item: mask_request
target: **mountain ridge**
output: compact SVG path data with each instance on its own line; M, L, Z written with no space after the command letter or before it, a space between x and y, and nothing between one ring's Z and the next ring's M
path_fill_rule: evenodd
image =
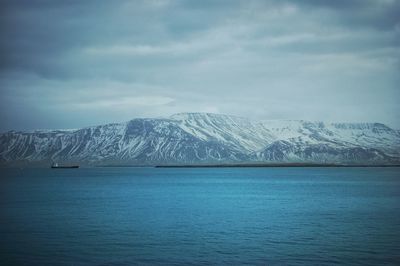
M381 123L336 123L314 122L302 120L252 120L241 117L208 113L180 113L164 118L135 118L126 122L108 124L68 130L16 131L0 133L0 165L33 164L48 164L52 161L63 163L73 162L88 165L118 164L137 165L216 163L261 162L286 163L395 164L400 163L400 132Z

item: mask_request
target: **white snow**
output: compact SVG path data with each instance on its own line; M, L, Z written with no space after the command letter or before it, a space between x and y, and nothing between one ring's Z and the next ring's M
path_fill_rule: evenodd
M9 132L0 134L0 158L6 161L21 160L43 160L50 158L78 159L95 161L110 158L115 159L134 160L138 159L147 160L222 160L236 157L235 153L250 156L254 154L260 155L267 146L277 141L286 141L292 145L304 149L311 145L323 144L333 148L358 147L376 149L390 156L400 158L400 133L382 124L374 123L334 123L314 122L299 120L270 120L256 121L239 117L206 113L181 113L166 118L133 120L125 123L113 124L69 130L45 130L25 132ZM129 125L140 128L142 134L126 134ZM299 159L298 155L288 152L287 158ZM314 155L320 160L324 160L323 155Z

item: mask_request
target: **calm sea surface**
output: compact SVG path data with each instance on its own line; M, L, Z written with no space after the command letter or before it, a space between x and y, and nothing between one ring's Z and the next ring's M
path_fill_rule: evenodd
M146 168L83 168L74 169L0 169L0 265L87 265L178 264L182 265L215 264L296 265L400 265L400 168L196 168L178 169Z

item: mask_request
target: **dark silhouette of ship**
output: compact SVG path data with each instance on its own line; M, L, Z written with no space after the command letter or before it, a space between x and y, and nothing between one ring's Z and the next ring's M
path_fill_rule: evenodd
M79 165L60 165L57 163L53 163L51 166L51 168L54 168L52 169L57 168L55 169L62 168L79 168Z

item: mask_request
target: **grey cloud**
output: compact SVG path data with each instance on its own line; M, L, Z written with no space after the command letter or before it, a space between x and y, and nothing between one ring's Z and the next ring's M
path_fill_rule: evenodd
M399 24L400 16L400 1L396 0L340 0L336 1L322 0L307 0L303 1L292 1L292 2L303 6L308 9L320 8L325 9L332 10L338 23L340 23L345 26L352 27L356 26L359 27L371 27L386 30L394 29Z
M113 121L122 121L137 116L156 116L184 111L214 111L238 115L272 119L276 118L326 120L378 120L400 128L398 113L399 83L400 50L399 1L252 1L189 1L156 0L146 1L2 1L0 20L1 39L0 44L0 103L2 107L0 130L42 127L74 127ZM139 104L153 99L157 105ZM375 111L369 111L372 105ZM120 102L120 108L115 107Z

